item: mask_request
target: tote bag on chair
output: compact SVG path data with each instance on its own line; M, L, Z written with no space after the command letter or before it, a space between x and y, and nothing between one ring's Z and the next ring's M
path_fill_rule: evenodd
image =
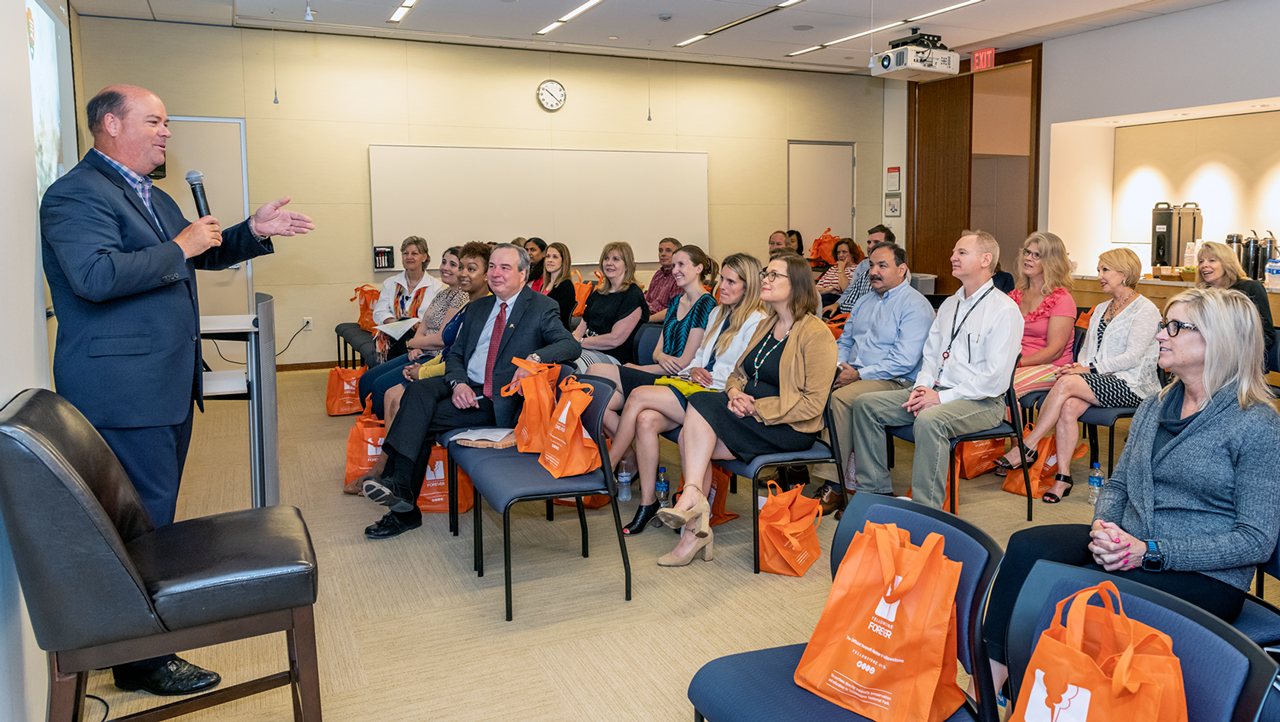
M544 450L553 412L556 404L555 391L561 368L560 364L541 364L514 357L512 361L518 367L531 373L518 382L514 381L500 390L503 396L511 396L522 390L524 398L521 412L514 430L518 451L526 453L540 453Z
M560 383L561 396L553 412L546 445L538 461L556 478L585 474L599 467L601 463L598 447L583 428L581 417L592 400L592 386L578 381L575 376L569 376Z

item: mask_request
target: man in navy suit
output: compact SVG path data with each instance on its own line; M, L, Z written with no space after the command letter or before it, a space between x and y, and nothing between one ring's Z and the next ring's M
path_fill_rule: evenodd
M421 513L415 504L422 486L432 447L438 434L449 429L488 426L515 427L523 402L522 396L503 397L500 392L504 386L529 374L511 361L518 356L537 363L569 363L581 355L581 347L561 322L558 303L524 285L531 262L527 250L512 244L498 244L491 253L486 281L494 294L471 302L464 310L467 316L446 360L446 375L410 384L383 444L388 460L381 479L364 482L365 497L390 508L381 520L365 529L366 536L375 539L391 538L421 525Z
M165 107L158 97L140 87L110 86L91 99L86 110L95 145L75 167L47 189L40 211L44 269L58 321L53 373L57 391L92 422L118 458L157 528L173 522L180 480L191 435L194 403L202 406L199 316L195 269L217 270L273 251L270 236L303 234L314 228L309 217L283 210L287 197L259 208L251 218L223 232L217 219L209 215L189 224L172 198L152 185L147 175L164 162L169 131ZM115 668L117 686L160 694L185 694L218 684L220 677L171 655Z

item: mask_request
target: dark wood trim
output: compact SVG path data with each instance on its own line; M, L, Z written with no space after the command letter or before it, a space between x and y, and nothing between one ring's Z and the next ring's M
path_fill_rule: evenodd
M276 365L276 372L297 371L305 370L330 369L338 365L337 362L310 362L306 363L284 364Z
M916 122L918 82L908 81L907 131L906 184L904 201L907 219L903 229L904 236L903 245L907 256L909 269L915 265L915 226L917 214L917 201L916 186L917 126Z

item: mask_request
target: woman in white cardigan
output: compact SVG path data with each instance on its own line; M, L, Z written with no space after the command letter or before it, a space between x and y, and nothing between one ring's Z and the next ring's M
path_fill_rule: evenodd
M1056 503L1069 494L1073 483L1070 473L1071 451L1078 441L1078 419L1091 406L1106 408L1135 407L1160 389L1156 368L1159 348L1156 338L1161 315L1157 307L1135 290L1141 275L1141 261L1132 250L1122 248L1108 251L1100 256L1097 269L1100 286L1113 297L1095 308L1077 362L1061 368L1057 380L1042 405L1040 415L1034 429L1024 440L1023 456L1029 463L1035 460L1035 447L1042 438L1055 431L1059 470L1053 487L1041 497L1045 503ZM1005 468L1017 468L1021 461L1015 449L1003 458Z
M757 258L744 254L734 254L725 259L719 282L719 305L711 312L703 339L690 364L679 376L682 387L662 384L635 388L627 398L616 433L612 438L610 456L615 468L634 442L641 490L641 503L632 522L623 529L624 535L640 534L651 521L658 524L655 518L659 505L656 495L656 477L659 460L658 444L660 434L683 425L687 407L686 394L705 390L722 391L749 344L759 323L768 316L761 298L761 266Z

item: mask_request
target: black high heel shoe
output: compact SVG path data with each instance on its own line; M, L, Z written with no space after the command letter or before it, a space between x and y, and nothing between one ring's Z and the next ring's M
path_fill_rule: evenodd
M637 510L632 522L623 528L623 534L627 536L632 536L641 534L647 526L659 526L663 523L656 516L660 506L660 502L656 501L648 505L640 505Z
M996 469L995 474L1002 477L1007 475L1009 471L1022 468L1024 464L1020 463L1016 466L1009 462L1005 457L1001 456L995 460ZM1032 465L1036 460L1038 455L1036 449L1029 448L1023 445L1022 449L1023 455L1023 459L1026 465Z
M1073 486L1072 478L1068 475L1064 475L1059 473L1055 475L1055 481L1065 482L1067 486L1060 497L1052 492L1045 493L1042 497L1042 501L1046 503L1054 504L1058 503L1069 495Z

